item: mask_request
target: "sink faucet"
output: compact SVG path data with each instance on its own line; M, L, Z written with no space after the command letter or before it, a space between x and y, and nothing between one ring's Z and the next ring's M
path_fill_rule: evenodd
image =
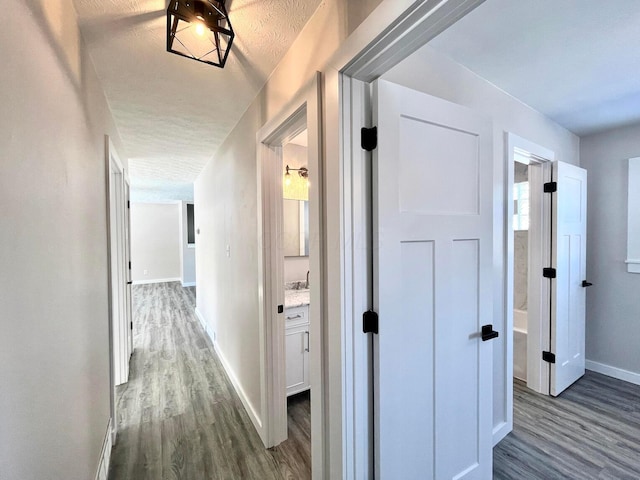
M309 276L310 272L308 271L307 270L306 281L306 288L309 288Z

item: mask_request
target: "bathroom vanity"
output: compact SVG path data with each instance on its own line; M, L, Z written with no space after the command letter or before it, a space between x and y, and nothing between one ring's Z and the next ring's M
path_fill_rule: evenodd
M302 392L310 388L309 373L309 349L310 343L309 332L310 328L309 315L309 289L286 289L285 294L285 343L287 396Z

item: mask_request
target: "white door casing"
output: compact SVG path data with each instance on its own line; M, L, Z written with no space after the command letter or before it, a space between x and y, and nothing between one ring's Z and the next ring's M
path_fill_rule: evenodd
M111 313L113 376L114 387L128 381L131 347L131 339L128 278L129 279L128 261L129 255L129 234L127 200L127 188L124 169L114 149L111 145L107 151L109 207L109 244L109 264Z
M487 479L492 475L492 345L480 339L481 326L492 323L493 162L491 122L468 109L385 81L374 82L373 120L378 129L378 145L373 156L374 306L380 317L379 332L374 341L375 392L374 396L375 464L376 478Z
M550 394L556 396L585 374L585 328L586 288L581 285L586 276L587 171L579 167L559 161L554 164L553 178L557 185L557 192L553 193L552 258L552 264L556 271L556 278L552 279L551 342L551 352L555 354L555 363L550 364Z
M108 135L105 135L105 174L107 237L108 275L109 327L110 382L111 398L110 412L111 418L111 441L115 443L117 432L117 407L115 387L127 381L129 372L129 364L131 352L130 334L128 314L128 288L127 288L129 248L130 247L127 203L128 197L128 185L124 168Z

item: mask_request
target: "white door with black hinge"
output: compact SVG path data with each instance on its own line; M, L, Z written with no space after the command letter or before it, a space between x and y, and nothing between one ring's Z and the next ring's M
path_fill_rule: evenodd
M582 168L562 162L554 162L553 176L557 191L553 193L552 256L552 264L556 271L556 277L552 279L551 316L551 351L555 356L555 363L550 364L550 394L556 396L585 374L585 331L586 287L590 285L586 278L586 252L587 172Z
M492 125L489 120L464 107L391 83L380 80L374 83L373 120L378 130L378 145L373 154L374 306L379 315L379 334L374 337L374 396L375 477L381 479L486 479L492 476L492 341L496 332L492 332L493 178Z
M127 355L129 360L134 351L133 340L133 326L132 303L132 277L131 268L132 264L131 255L131 232L130 209L130 184L128 178L125 176L125 204L126 204L124 225L125 227L125 234L124 239L125 243L126 263L127 267L126 272L126 320L128 327L128 341L127 339L128 348Z

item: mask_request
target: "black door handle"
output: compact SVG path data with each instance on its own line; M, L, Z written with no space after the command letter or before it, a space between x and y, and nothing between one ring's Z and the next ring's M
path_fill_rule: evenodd
M587 287L592 286L593 284L585 280L583 280L581 285L586 288Z
M128 281L127 284L128 285L132 285L133 282L132 281Z
M483 342L484 341L491 340L491 339L496 338L499 336L499 332L493 330L493 328L492 324L488 324L490 325L486 325L482 326L481 337Z

